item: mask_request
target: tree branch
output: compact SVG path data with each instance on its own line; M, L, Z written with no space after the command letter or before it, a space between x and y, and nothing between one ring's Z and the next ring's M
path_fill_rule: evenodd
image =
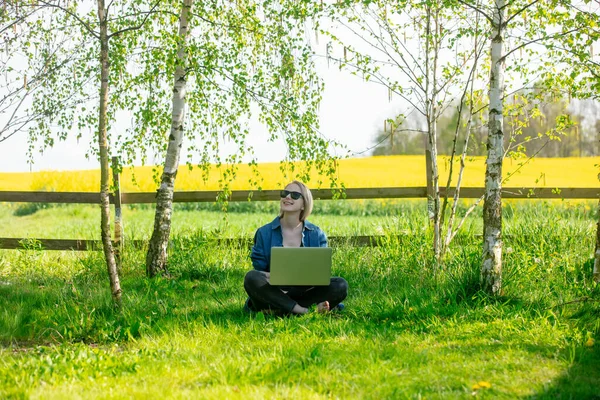
M118 31L116 31L108 35L108 39L113 38L111 37L116 36L128 31L137 30L141 29L144 25L148 19L150 15L152 15L157 6L160 4L161 0L158 0L152 7L149 11L144 12L140 13L141 15L146 14L144 18L140 24L136 26L131 26Z
M522 44L513 49L508 52L501 58L500 62L504 61L508 56L517 51L532 44L542 41L547 40L549 40L564 36L574 32L578 31L583 28L582 27L578 27L570 30L566 32L558 33L550 36L546 36L531 40L531 41Z
M470 8L480 14L485 18L486 18L491 25L493 23L493 19L483 10L463 0L457 0L459 3Z
M26 15L20 16L15 20L10 22L10 23L1 29L0 30L0 34L1 34L15 25L25 20L29 17L34 14L42 8L40 7L34 9Z
M84 21L77 15L73 13L69 10L61 6L57 3L57 4L50 3L46 1L42 0L40 0L40 3L44 4L46 6L60 9L61 10L70 16L74 18L93 36L97 39L100 39L100 35L93 30L89 25L89 24Z
M503 26L507 26L507 25L510 21L518 16L524 11L531 7L540 1L541 0L534 0L534 1L524 6L516 12L514 13L509 17L506 20L503 24ZM508 7L509 4L507 3L506 7Z
M374 78L372 82L379 84L387 88L400 97L406 101L417 110L424 115L421 109L412 100L402 93L392 88L392 83L386 82L386 78L379 74L361 67L355 64L344 62L353 68L357 71L367 73ZM332 60L341 63L343 60L332 57L328 57ZM322 55L317 57L323 57Z

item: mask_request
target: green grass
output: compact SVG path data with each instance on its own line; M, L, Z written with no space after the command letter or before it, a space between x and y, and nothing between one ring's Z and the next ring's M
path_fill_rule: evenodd
M232 212L226 222L216 210L177 209L170 252L171 278L149 280L144 277L144 251L126 247L122 273L123 309L112 307L102 254L27 250L0 251L0 398L204 398L411 399L415 398L572 399L598 398L600 371L600 287L591 281L595 220L590 204L513 203L506 206L505 221L504 294L492 299L479 291L480 224L475 217L455 244L443 270L432 271L428 249L431 239L423 221L424 205L410 202L377 211L378 204L340 206L336 211L316 213L312 219L331 235L378 234L387 235L376 248L341 247L334 250L334 273L346 277L351 287L344 312L337 314L282 318L259 314L250 317L240 310L246 296L242 286L244 273L251 268L247 246L216 246L208 237L251 236L256 228L274 216L267 209L253 213ZM99 224L96 207L72 206L38 210L35 214L19 217L0 204L0 236L93 238ZM148 237L152 219L151 208L126 209L126 230L141 238ZM593 347L584 346L590 338L596 339ZM397 238L398 231L411 233Z

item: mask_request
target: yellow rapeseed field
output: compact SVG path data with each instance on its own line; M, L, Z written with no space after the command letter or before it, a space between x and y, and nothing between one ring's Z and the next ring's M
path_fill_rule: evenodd
M523 165L524 160L505 159L504 172L505 177L512 174L504 186L531 187L595 187L599 185L598 178L600 156L589 158L542 158L534 159ZM424 156L381 156L375 157L345 159L338 161L338 179L349 188L370 187L400 187L425 186L426 177ZM0 191L99 191L100 170L84 170L82 171L45 171L29 173L0 173ZM179 170L176 182L176 191L216 190L220 188L219 181L226 167L212 167L205 182L201 169L196 168L190 169L184 165ZM155 191L157 187L153 177L158 173L151 167L124 168L121 178L121 188L123 192L140 192ZM258 163L261 178L259 182L262 189L276 189L285 184L289 179L280 169L280 163ZM484 186L485 161L483 157L468 158L463 180L463 186L480 187ZM234 190L253 189L257 186L250 183L253 179L252 167L244 164L239 166L236 177L230 186ZM448 157L438 157L440 168L440 185L445 185L450 168ZM329 180L313 171L309 186L314 187L329 187ZM454 169L456 173L460 164L456 163Z

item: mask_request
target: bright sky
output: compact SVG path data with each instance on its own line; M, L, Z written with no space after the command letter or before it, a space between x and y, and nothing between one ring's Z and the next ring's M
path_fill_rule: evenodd
M373 139L377 131L383 128L383 119L391 117L393 113L398 111L398 107L389 101L387 89L373 82L368 83L357 77L342 71L335 65L327 66L325 60L318 60L319 73L325 81L326 87L320 109L320 132L328 138L336 140L344 144L357 156L368 156L373 145ZM86 159L85 155L91 139L88 134L78 142L74 139L55 143L54 147L35 157L35 162L31 167L27 162L26 156L27 148L27 138L25 133L15 135L0 145L0 172L22 172L46 170L63 170L94 169L98 168L98 161ZM286 150L283 142L268 143L266 131L259 128L252 132L250 142L255 146L255 154L259 162L281 161L285 156Z

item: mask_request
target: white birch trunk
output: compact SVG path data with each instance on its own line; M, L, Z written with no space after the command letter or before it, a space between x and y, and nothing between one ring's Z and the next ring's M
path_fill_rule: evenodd
M482 265L480 278L483 289L489 293L495 295L501 294L502 284L502 239L501 235L502 227L502 204L501 199L502 177L502 166L504 150L503 145L503 111L504 69L503 46L505 31L505 0L495 0L495 7L493 13L492 29L493 35L491 45L491 64L489 98L489 118L486 168L483 219L484 228Z
M437 161L437 140L436 136L437 124L437 89L436 85L437 77L437 65L439 50L438 38L436 36L438 29L438 19L437 12L428 7L427 10L427 49L426 72L426 110L428 133L428 144L431 155L431 180L432 194L433 198L428 200L432 209L432 215L434 234L433 250L437 265L439 266L441 251L440 200L439 187L439 173ZM436 15L432 15L435 11Z
M175 72L172 101L173 107L171 129L163 173L157 195L157 200L153 234L150 240L146 261L147 275L151 277L161 273L167 273L167 251L170 234L174 185L178 169L183 137L186 100L186 82L185 68L187 53L188 22L191 11L193 0L184 0L179 21L177 63Z
M108 98L108 79L109 73L108 50L107 16L103 0L97 0L100 31L100 41L101 49L100 54L101 76L99 117L98 136L101 170L101 189L100 193L101 201L101 235L113 299L119 306L121 301L121 293L120 282L111 238L110 223L109 179L108 143L106 122L107 118Z
M465 161L467 153L472 120L472 114L470 114L466 127L465 143L464 143L460 159L460 166L453 196L453 202L450 215L448 219L447 231L446 234L442 249L442 257L449 246L454 236L453 231L454 222L460 194L460 190L463 176L466 164ZM446 187L447 193L450 186L450 181L452 174L453 156L450 161L450 169L448 183ZM457 128L454 141L457 141L459 130Z

